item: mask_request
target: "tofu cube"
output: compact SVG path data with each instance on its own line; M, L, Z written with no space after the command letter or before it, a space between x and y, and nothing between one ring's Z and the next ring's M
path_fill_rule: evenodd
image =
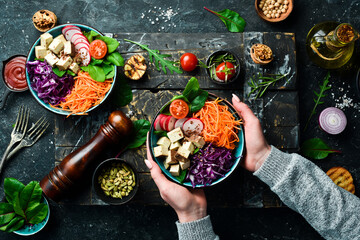
M61 53L60 52L64 47L64 43L59 39L54 39L51 43L48 48L54 53L57 54Z
M59 60L59 58L53 53L51 52L47 54L44 59L45 59L46 62L53 67L55 66L55 65Z
M175 156L175 158L179 161L186 161L188 158L191 152L187 149L185 149L182 145L177 151L177 152Z
M179 163L178 162L178 160L176 160L175 156L176 154L176 150L170 150L166 159L165 162L170 165L175 164Z
M190 166L190 160L186 160L188 161L180 161L179 164L181 169L184 170L188 169Z
M198 135L192 135L188 140L192 142L196 147L201 148L205 145L205 141L204 138Z
M54 38L54 40L58 39L59 40L64 43L62 44L65 44L67 41L64 36L65 35L62 34L58 35L58 36Z
M166 162L166 159L163 163L163 164L165 168L165 169L169 169L170 165Z
M167 133L167 135L169 138L171 142L172 143L173 143L180 140L180 139L184 138L183 132L182 131L180 127L178 127Z
M44 59L47 54L47 51L45 47L40 46L36 46L35 49L35 55L37 59Z
M162 145L166 147L167 148L169 148L170 144L170 140L166 137L165 136L161 137L157 142L157 145Z
M44 48L48 49L49 46L53 40L53 36L52 35L48 33L45 33L41 35L40 38L40 46L44 47Z
M192 142L184 142L183 144L183 148L184 148L190 151L190 152L192 155L195 149L194 144L193 146Z
M181 144L177 141L178 142L171 143L170 147L168 148L171 150L177 150L180 146L181 148Z
M171 165L170 170L171 175L174 176L179 176L180 174L180 168L179 164L175 164L177 165Z
M159 145L159 146L154 147L154 153L155 157L157 157L168 156L168 148L164 147L166 146Z
M59 59L59 61L55 64L58 66L59 70L64 71L62 70L67 70L68 68L71 64L73 60L72 59L70 56L64 56Z
M70 64L69 69L76 74L80 71L80 69L79 65L75 62L74 62Z
M66 41L64 44L64 55L68 55L73 56L75 55L75 51L74 46L70 41Z

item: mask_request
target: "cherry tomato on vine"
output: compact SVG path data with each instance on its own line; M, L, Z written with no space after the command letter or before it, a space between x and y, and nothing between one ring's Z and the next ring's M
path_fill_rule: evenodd
M101 59L106 56L107 50L107 46L105 42L101 40L97 39L97 40L92 41L90 45L89 51L91 56L96 59Z
M187 116L189 112L189 107L187 103L183 100L181 99L177 99L173 101L172 101L169 108L171 114L174 118L179 119L183 118Z
M193 71L196 67L198 63L198 59L197 58L194 54L190 53L186 53L181 56L180 61L181 66L184 71Z
M235 74L236 70L234 65L232 63L228 62L223 62L217 66L216 71L216 75L219 79L223 81L227 81L231 79Z

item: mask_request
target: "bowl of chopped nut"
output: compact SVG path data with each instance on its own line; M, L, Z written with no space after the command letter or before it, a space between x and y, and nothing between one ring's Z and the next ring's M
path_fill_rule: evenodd
M253 61L257 64L264 65L270 63L273 59L273 53L270 47L264 44L257 43L257 44L252 45L251 49L250 50L250 55Z
M255 9L257 13L260 17L266 21L271 22L279 22L284 20L289 16L293 9L293 0L255 0Z
M93 175L93 189L99 199L106 203L113 205L120 205L128 202L135 196L139 186L138 174L135 170L129 163L122 159L116 158L111 158L101 163L96 169Z

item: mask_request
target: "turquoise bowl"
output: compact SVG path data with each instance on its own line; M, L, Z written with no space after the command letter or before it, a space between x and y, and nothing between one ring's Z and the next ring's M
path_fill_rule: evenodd
M231 175L235 170L238 166L241 160L244 150L245 144L243 128L241 124L241 130L238 131L238 136L240 141L238 143L236 147L233 151L233 154L235 158L234 163L229 172L227 172L224 176L220 178L208 185L197 185L194 187L198 188L209 187L217 184L223 181ZM159 166L164 174L173 181L181 185L188 187L192 187L191 181L180 182L176 177L172 176L170 172L164 167L163 163L163 159L156 158L152 149L157 146L156 144L159 138L154 132L154 122L157 117L160 113L160 110L154 118L150 128L150 135L149 139L150 151L152 157L156 162ZM224 99L223 99L222 103L228 106L230 111L235 117L236 120L241 119L239 115L234 108L231 103ZM213 94L209 93L208 100L214 100L219 97Z
M30 82L30 78L26 70L26 78L29 89L31 93L38 103L45 108L50 111L58 114L67 116L71 112L51 107L53 106L49 105L51 104L46 103L38 97L37 93L31 86ZM54 38L62 33L62 28L68 25L73 25L79 27L82 31L86 31L87 32L92 31L96 32L101 35L105 35L104 34L97 30L89 26L84 25L80 24L70 23L69 24L65 24L57 26L46 32L50 33ZM115 80L117 75L117 69L115 65L114 83L113 81L111 88L107 93L104 98L99 104L94 106L83 113L79 113L79 115L90 112L99 106L107 99L111 92L115 84ZM30 61L34 61L35 57L35 46L38 46L40 43L40 36L35 42L31 48L28 54L27 58L27 62Z
M36 234L38 232L44 228L48 221L49 220L50 212L49 204L45 197L43 197L43 203L45 203L48 207L48 213L45 219L40 223L33 225L24 225L21 229L14 231L15 234L23 236L28 236Z

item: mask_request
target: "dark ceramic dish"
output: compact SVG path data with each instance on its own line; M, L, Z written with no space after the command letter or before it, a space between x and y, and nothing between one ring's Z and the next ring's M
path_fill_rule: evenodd
M124 204L128 202L135 196L139 186L139 180L138 175L134 168L127 162L121 159L117 158L113 158L106 160L100 164L99 165L94 172L92 181L93 189L96 193L97 197L106 203L113 205L119 205ZM121 198L115 198L106 195L98 182L98 178L101 173L102 170L108 167L110 167L115 163L120 163L124 164L133 171L133 172L135 176L135 185L129 195Z
M233 56L236 62L234 63L233 63L236 67L236 71L234 76L232 78L225 82L223 81L215 80L215 79L211 77L210 71L210 67L206 69L209 76L212 81L218 84L225 85L232 83L239 77L240 73L240 61L236 54L233 52L229 50L218 50L220 51L216 51L209 55L206 61L206 65L209 66L211 65L211 60L218 55L222 55L227 53Z

